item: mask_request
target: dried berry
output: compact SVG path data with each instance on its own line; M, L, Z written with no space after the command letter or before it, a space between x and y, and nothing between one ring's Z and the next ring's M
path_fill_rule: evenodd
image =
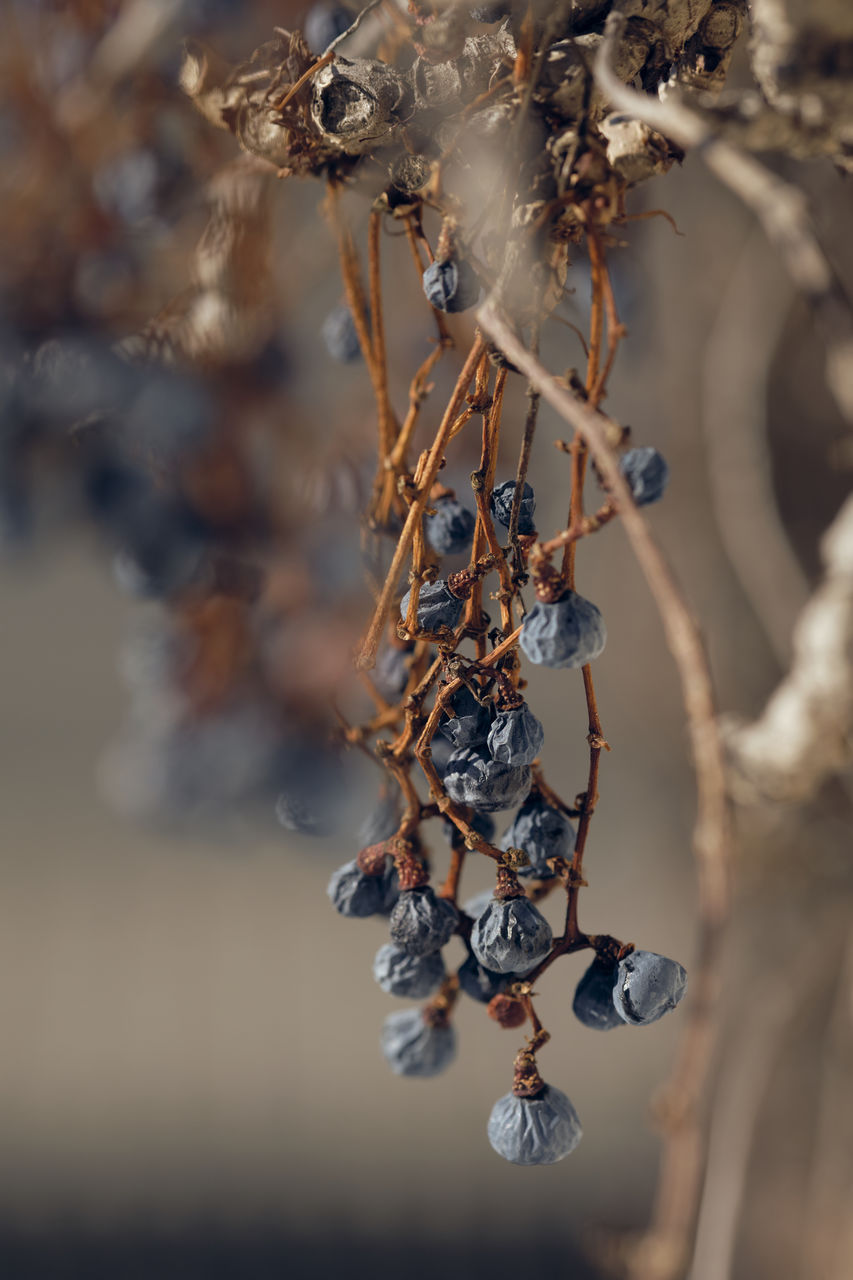
M380 877L365 875L359 868L357 862L354 860L343 865L334 872L329 882L327 893L336 910L343 916L365 918L380 912L382 903L382 882Z
M446 581L440 579L434 582L422 583L418 599L417 624L420 629L429 632L436 632L443 626L453 628L457 626L461 618L466 603L450 591ZM400 605L400 617L405 621L411 593L409 590L404 596Z
M678 962L657 954L645 951L633 951L619 962L612 998L616 1012L622 1020L633 1025L647 1025L655 1022L679 1003L686 991L687 981L686 971Z
M445 945L457 928L458 914L453 904L446 899L438 898L430 886L402 891L390 915L390 930L392 941L412 956L421 956L438 950Z
M519 869L518 875L543 879L553 878L554 872L547 864L546 859L556 857L569 858L574 850L576 833L570 819L560 811L547 804L539 793L535 792L529 796L511 824L503 833L499 844L500 849L522 848L530 860L530 864Z
M486 740L491 723L490 706L482 704L469 687L462 685L452 696L446 707L446 716L439 724L440 731L459 749L466 747L480 747Z
M362 357L361 347L350 307L342 304L334 308L324 319L321 329L321 334L329 355L335 360L341 363L353 363Z
M550 604L538 600L523 620L520 644L525 654L532 662L554 668L575 668L584 666L600 655L606 644L606 629L602 616L596 605L570 590L566 595Z
M496 487L490 496L490 511L494 519L506 528L509 528L515 491L515 481L508 480ZM535 500L534 491L529 484L525 482L519 509L518 533L524 536L533 535L536 531L534 520Z
M486 840L491 842L495 834L495 823L490 814L481 812L474 812L471 816L469 825ZM443 826L448 841L452 843L455 833L458 834L458 827L449 819L443 819Z
M624 1024L624 1020L614 1007L613 992L617 974L617 962L596 956L581 978L576 988L572 1006L575 1015L583 1025L595 1030L609 1030Z
M471 998L481 1003L489 1003L495 995L500 994L513 979L514 975L497 973L484 967L473 954L469 954L465 961L460 967L457 974L461 990ZM488 892L489 900L492 895Z
M619 468L628 484L637 505L646 505L660 500L666 488L669 477L669 467L662 455L653 447L644 447L628 450L619 461Z
M454 313L461 312L476 305L480 295L480 284L475 272L467 260L455 257L441 262L435 260L425 271L423 277L423 290L431 305L440 311Z
M435 509L434 514L425 516L424 527L426 540L432 549L439 555L458 554L469 550L476 522L473 514L452 495L445 495L435 500L432 505Z
M399 1075L426 1077L438 1074L450 1064L456 1054L456 1036L452 1026L434 1026L425 1021L422 1012L416 1008L393 1012L384 1022L381 1037L381 1049L393 1072Z
M526 1021L527 1011L523 1002L518 997L501 993L494 996L489 1002L488 1011L489 1016L505 1029L513 1029L521 1026Z
M582 1130L578 1115L568 1097L560 1090L546 1084L541 1092L534 1098L519 1097L510 1092L495 1103L489 1119L487 1132L490 1144L497 1153L512 1163L520 1165L552 1164L561 1160L576 1148L582 1137Z
M530 789L531 777L529 766L512 766L503 764L479 752L474 748L464 748L454 752L448 761L443 780L447 794L454 802L487 812L493 812L512 807L522 801Z
M553 939L551 927L534 904L524 897L493 899L475 922L471 935L470 943L473 953L484 967L495 972L523 974L536 966L550 951Z
M389 994L402 998L421 999L430 995L440 986L446 975L445 966L439 951L420 956L414 956L391 942L381 947L375 957L373 968L374 977L380 987Z
M514 766L530 764L538 754L544 742L544 728L525 701L520 706L498 712L489 732L487 742L488 749L494 760Z

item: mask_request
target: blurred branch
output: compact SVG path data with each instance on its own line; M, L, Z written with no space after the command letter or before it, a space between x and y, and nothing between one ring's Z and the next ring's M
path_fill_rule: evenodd
M730 560L783 669L790 660L790 634L793 622L810 595L806 579L780 521L773 487L766 424L766 402L769 368L788 314L793 291L759 229L753 227L732 267L706 346L702 382L702 411L711 495L720 534Z
M794 655L791 669L772 695L760 717L752 725L729 720L724 727L733 796L741 803L750 804L766 801L802 803L814 796L825 780L847 768L853 759L853 540L853 496L847 500L822 541L825 579L801 613L793 635Z
M478 312L479 323L529 382L585 440L608 489L612 492L633 551L657 605L669 646L679 669L697 780L697 815L693 836L699 891L700 936L686 1026L662 1107L665 1129L664 1148L652 1224L630 1267L635 1280L677 1280L689 1256L704 1162L704 1128L700 1111L713 1051L719 988L718 971L723 932L729 912L730 829L724 766L709 668L698 628L645 519L635 505L606 436L608 420L558 384L544 366L521 343L491 300Z
M827 382L846 421L853 425L853 311L849 297L822 247L809 216L805 195L718 134L717 128L670 95L664 101L623 85L612 69L614 51L623 32L626 19L620 13L611 13L606 21L604 40L595 61L594 73L599 86L613 105L638 119L684 149L697 148L709 169L753 210L780 255L794 283L811 304L827 347Z

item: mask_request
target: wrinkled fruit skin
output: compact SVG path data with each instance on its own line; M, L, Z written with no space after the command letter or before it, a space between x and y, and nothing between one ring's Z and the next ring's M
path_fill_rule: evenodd
M526 899L526 898L493 899L475 922L470 939L471 948L478 961L486 968L494 972L523 974L536 966L550 951L553 938L550 926L533 903Z
M429 632L437 632L442 625L452 629L458 625L466 603L452 594L444 580L438 580L432 583L423 583L418 599L417 624L420 629ZM410 590L403 597L400 607L401 618L405 621L411 594Z
M421 999L431 995L440 985L446 975L445 967L439 951L415 958L390 942L382 946L377 953L373 965L373 975L379 986L388 994L402 998Z
M512 847L524 849L530 860L530 865L519 869L518 874L523 877L553 878L554 872L546 863L546 858L559 857L569 858L574 850L576 835L575 830L568 816L548 805L537 792L527 799L512 823L502 835L500 847L505 850Z
M454 751L447 764L443 780L447 795L456 803L486 812L493 812L513 807L524 799L529 791L532 780L529 766L515 767L503 764L471 748Z
M423 287L425 295L432 306L443 312L458 313L475 306L479 299L480 293L479 281L470 263L463 259L452 258L442 262L434 261L423 274Z
M583 1025L596 1030L608 1030L625 1024L624 1020L614 1007L613 991L617 976L617 961L603 961L596 957L584 973L577 986L572 1005L574 1014Z
M540 751L544 742L544 728L525 701L520 707L498 713L488 735L487 744L489 752L495 760L514 766L531 764Z
M579 668L598 657L604 649L606 641L606 629L601 613L594 604L574 592L570 592L554 603L536 602L524 619L520 640L521 649L532 662L554 668Z
M490 1144L497 1153L512 1163L520 1165L554 1164L569 1155L581 1140L582 1130L578 1115L568 1097L562 1091L546 1084L541 1093L536 1098L521 1098L509 1093L495 1103L489 1119L487 1132Z
M430 885L420 888L401 892L390 916L390 932L393 943L412 956L422 956L437 951L446 944L455 931L458 923L458 914L453 904L445 899L437 898Z
M628 484L637 505L645 505L661 500L669 479L669 467L662 455L652 446L628 450L619 461L619 468Z
M352 314L347 305L336 306L326 317L321 328L321 334L328 353L335 360L341 363L352 363L360 359L362 355L359 341Z
M635 1025L647 1025L656 1021L680 1002L686 990L687 982L686 970L679 963L661 955L645 951L634 951L619 962L612 998L616 1012L623 1021Z
M515 490L515 481L509 480L496 487L490 497L490 510L493 518L506 528L509 528L512 507ZM518 533L524 536L530 535L536 532L534 521L535 501L534 491L531 486L525 482L519 510Z
M358 867L357 862L354 860L343 865L333 873L328 886L327 893L335 908L342 916L349 917L364 918L381 912L383 899L384 885L382 877L365 875Z
M488 1004L496 994L502 993L514 975L499 974L484 968L473 954L469 955L458 971L460 989L472 999L478 1002Z
M462 686L453 695L447 707L447 718L440 722L439 728L446 738L453 742L455 748L478 747L485 743L490 727L491 721L489 708L481 704L467 686Z
M440 555L458 554L467 551L471 543L475 525L475 516L454 497L445 496L434 501L435 514L424 517L424 526L426 541L435 552Z
M455 1032L452 1026L441 1028L430 1027L424 1020L420 1009L396 1011L385 1020L381 1035L381 1049L393 1072L399 1075L425 1077L437 1075L449 1065L455 1056L456 1050Z

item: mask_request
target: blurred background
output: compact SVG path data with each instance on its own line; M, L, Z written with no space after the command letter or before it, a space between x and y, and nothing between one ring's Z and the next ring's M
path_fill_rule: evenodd
M319 693L343 677L348 651L366 617L355 530L368 483L374 407L364 366L332 362L319 333L342 294L319 182L254 180L250 213L273 246L267 263L250 245L223 250L231 278L215 272L210 227L228 230L230 187L210 183L238 158L232 136L212 129L177 88L182 37L204 37L233 62L246 57L277 25L300 26L304 4L191 0L166 8L102 0L54 5L23 0L5 6L0 220L4 386L0 646L0 986L4 1039L0 1063L0 1272L11 1277L312 1276L332 1271L505 1276L539 1268L579 1278L604 1275L622 1237L644 1226L654 1191L658 1146L648 1108L674 1054L680 1019L604 1038L576 1023L569 1006L584 957L565 959L543 978L538 1009L553 1038L539 1059L545 1076L570 1095L584 1122L584 1143L556 1168L519 1169L498 1159L484 1136L491 1104L510 1087L516 1039L468 1001L458 1009L459 1057L449 1072L429 1082L393 1077L378 1051L379 1026L394 1005L370 975L385 923L340 919L324 893L331 870L358 852L358 826L376 801L378 774L365 764L345 793L350 835L313 837L279 827L272 811L283 777L303 796L327 803ZM668 211L627 225L610 255L619 309L628 329L605 408L670 461L671 488L650 519L703 626L722 710L755 716L785 667L792 621L820 573L819 538L849 491L853 450L823 382L823 354L806 311L747 213L693 160L629 195L628 212ZM739 893L725 976L726 1029L717 1066L709 1196L738 1196L701 1276L840 1278L853 1261L849 1190L849 1009L850 797L836 783L805 810L739 815ZM652 605L621 530L614 524L579 548L578 587L602 608L610 638L595 675L607 741L581 905L583 925L691 963L695 941L691 830L695 798L677 679ZM528 700L546 727L546 776L569 799L586 785L583 687L574 672L531 671ZM433 332L404 243L383 238L392 394L400 407ZM808 192L836 267L853 282L850 188L826 164L778 162ZM569 462L553 448L566 429L544 409L530 466L540 531L565 525ZM132 340L193 357L195 373L168 362L158 381L114 360L113 343ZM218 603L170 615L155 598L203 573ZM552 322L543 334L542 357L553 370L582 364L573 331ZM141 544L130 566L120 552L148 521L155 503L182 554ZM513 475L525 388L510 380L500 478ZM578 251L559 315L585 327L589 273ZM441 364L421 429L428 440L460 364L455 352ZM454 442L447 472L462 496L479 448L463 434ZM151 38L122 44L122 19L150 16ZM357 192L348 205L361 244L370 200ZM138 458L168 482L153 495L136 479ZM220 325L181 326L218 306L228 314ZM489 870L471 866L465 891L488 886ZM460 352L471 325L454 321Z

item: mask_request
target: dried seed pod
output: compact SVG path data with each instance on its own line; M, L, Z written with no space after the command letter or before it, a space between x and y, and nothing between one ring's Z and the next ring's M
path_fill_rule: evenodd
M390 142L395 129L412 114L412 94L408 81L389 66L381 62L367 59L350 60L340 57L313 76L310 112L315 125L323 137L348 155L359 155Z
M546 1084L536 1097L519 1097L510 1092L496 1102L491 1112L487 1131L490 1144L497 1153L512 1163L520 1165L552 1164L561 1160L576 1148L582 1137L582 1130L578 1115L568 1097L560 1090Z
M382 945L376 955L373 966L373 975L379 986L387 993L401 998L422 999L436 991L446 976L446 971L440 952L436 951L423 956L414 956L392 943Z
M551 928L534 904L524 897L493 899L475 923L471 936L470 943L473 953L484 967L495 972L523 974L536 966L550 951L553 939Z
M456 1054L456 1039L453 1025L429 1025L419 1009L408 1009L392 1013L384 1022L381 1037L381 1049L393 1072L399 1075L429 1077L438 1074L448 1066Z

